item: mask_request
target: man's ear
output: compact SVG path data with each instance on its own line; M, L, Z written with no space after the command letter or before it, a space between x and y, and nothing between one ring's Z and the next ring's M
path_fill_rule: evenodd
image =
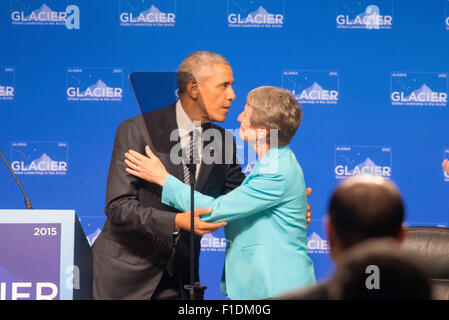
M406 229L404 225L402 225L397 235L397 238L399 242L401 242L405 240L407 233Z
M193 81L189 81L187 84L186 88L186 92L191 99L196 101L197 100L199 99L201 95L200 92L197 82Z
M334 235L334 231L331 224L330 220L330 216L327 214L324 218L324 223L326 231L328 241L331 242Z
M332 224L329 214L327 214L324 220L327 237L329 245L330 253L333 260L337 258L339 250L338 243L335 232L335 230Z

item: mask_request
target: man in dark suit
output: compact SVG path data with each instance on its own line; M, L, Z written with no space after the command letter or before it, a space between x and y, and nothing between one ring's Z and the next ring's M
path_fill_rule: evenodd
M132 149L144 155L146 145L161 159L169 173L182 180L184 179L185 163L174 164L171 158L174 145L183 142L184 136L179 136L176 141L170 141L170 134L177 129L183 129L188 133L192 131L196 123L201 123L200 130L206 130L212 126L221 132L221 149L215 150L222 159L231 157L232 161L209 164L203 163L197 164L195 189L203 193L214 197L226 193L239 186L245 177L236 159L236 150L233 138L224 137L232 134L217 126L210 121L223 122L235 97L232 86L233 80L232 69L224 57L210 52L195 52L187 57L180 66L178 72L178 84L180 99L171 106L124 121L119 127L116 134L108 178L105 210L107 217L104 227L93 247L94 259L94 299L187 299L189 293L182 288L190 282L189 246L190 232L190 219L189 212L180 213L160 202L161 189L158 185L148 183L126 172L125 153ZM225 223L214 224L201 221L198 216L208 212L205 210L196 210L195 230L197 234L195 238L195 258L198 263L201 235L215 231ZM198 282L198 264L196 262L195 277ZM208 143L214 143L213 137Z

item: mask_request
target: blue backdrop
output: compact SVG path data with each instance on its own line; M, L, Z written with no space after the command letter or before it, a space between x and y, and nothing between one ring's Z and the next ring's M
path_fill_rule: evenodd
M373 0L331 0L327 1L305 0L214 0L5 0L0 2L0 24L2 32L0 43L0 147L27 191L35 209L75 209L91 242L95 239L105 222L104 205L106 181L115 130L121 122L140 113L128 80L129 73L137 70L175 71L184 57L193 51L208 50L220 53L230 61L234 71L236 99L223 126L231 130L238 129L237 116L244 107L246 95L252 88L263 85L283 87L293 92L305 110L302 124L291 145L304 171L307 186L314 188L310 200L313 214L309 232L309 251L314 262L318 279L324 279L332 273L323 221L332 190L342 178L363 172L370 172L391 178L400 188L406 203L406 220L411 225L447 225L449 220L449 176L442 174L441 161L449 157L448 107L447 103L449 62L449 1ZM206 299L220 299L219 285L225 245L222 231L203 236L200 268L201 282L208 286ZM22 197L7 169L0 164L0 209L24 208ZM244 168L249 173L252 164L247 155L240 158Z

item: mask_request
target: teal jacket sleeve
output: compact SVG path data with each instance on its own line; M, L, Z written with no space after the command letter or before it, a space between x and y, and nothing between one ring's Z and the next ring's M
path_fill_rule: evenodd
M230 221L243 218L265 210L277 204L284 193L285 179L279 174L255 174L248 177L248 178L242 185L225 195L220 196L216 199L212 197L204 195L199 192L195 191L195 209L202 208L213 208L213 213L201 217L202 221L215 222ZM171 175L165 182L163 187L161 201L165 204L174 207L179 210L184 211L190 210L190 187Z

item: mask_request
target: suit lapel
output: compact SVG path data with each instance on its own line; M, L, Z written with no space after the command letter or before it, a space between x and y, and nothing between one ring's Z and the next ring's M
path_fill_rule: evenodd
M216 152L218 152L221 160L221 150L216 150L217 148L214 148L213 145L209 146L210 144L214 143L214 136L212 136L210 141L204 142L203 140L203 155L201 164L197 180L195 186L195 190L202 191L204 186L208 179L211 173L214 168L215 164L213 163L208 164L204 162L206 152L204 151L210 152L210 156L213 158ZM203 133L212 127L211 123L207 123L203 125Z
M153 152L158 156L170 174L183 181L183 170L182 163L176 165L170 158L170 153L177 144L180 143L178 135L174 140L169 139L173 131L177 129L176 116L176 104L172 104L171 106L158 110L144 114L145 123L152 143L154 148Z
M209 176L213 169L214 165L215 164L207 164L203 162L202 161L195 186L195 190L202 191L203 188Z

